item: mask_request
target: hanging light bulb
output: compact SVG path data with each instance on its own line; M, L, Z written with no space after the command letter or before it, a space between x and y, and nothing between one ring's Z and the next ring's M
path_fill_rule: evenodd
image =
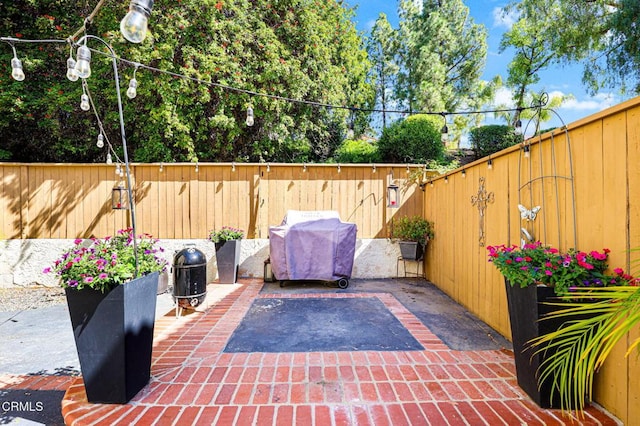
M526 145L524 148L524 156L525 158L529 158L530 156L530 149L529 145Z
M98 136L96 144L98 148L103 148L104 146L104 137L102 133L101 132Z
M130 80L128 89L126 93L127 97L130 99L134 99L137 95L137 88L138 84L136 79L135 77Z
M89 111L90 109L89 96L85 93L84 92L81 96L80 108L84 111Z
M487 168L490 170L494 169L493 168L493 162L491 158L490 157L487 163Z
M91 73L90 63L91 59L91 52L89 48L85 45L81 45L77 51L77 61L75 67L76 74L79 78L86 79L90 77Z
M515 134L517 135L521 135L522 133L522 121L519 119L518 119L515 124Z
M25 76L22 63L20 59L18 59L16 51L14 47L12 45L14 56L12 60L11 59L12 74L11 74L13 79L17 81L23 81L25 78Z
M246 125L250 127L254 125L254 114L253 110L251 106L250 105L247 109Z
M78 80L78 75L75 69L76 63L75 59L74 58L70 56L67 60L67 72L66 76L70 81L74 82Z
M112 158L110 153L108 153L106 157L106 164L112 164Z
M441 129L441 140L443 144L446 144L448 141L449 137L448 133L448 129L446 120L446 116L443 112L442 115L444 120L444 124L442 128Z
M522 111L519 107L517 110L517 117L516 121L514 125L514 131L516 135L521 135L522 133L522 128L521 113Z
M120 25L120 29L125 39L133 43L141 43L146 36L148 25L148 17L150 16L153 6L154 0L132 0L129 7L129 11L122 20Z

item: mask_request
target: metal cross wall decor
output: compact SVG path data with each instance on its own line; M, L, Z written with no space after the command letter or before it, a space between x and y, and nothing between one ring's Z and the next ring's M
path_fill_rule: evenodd
M473 195L471 198L472 205L477 206L479 213L479 246L484 248L485 244L485 211L488 204L494 202L494 192L487 193L485 186L485 178L480 176L479 181L479 189L477 195Z

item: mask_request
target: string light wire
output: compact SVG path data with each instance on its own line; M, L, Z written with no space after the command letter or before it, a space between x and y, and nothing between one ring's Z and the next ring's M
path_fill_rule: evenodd
M132 67L145 69L152 72L186 80L196 83L254 97L259 97L323 108L349 110L353 112L383 113L392 114L403 114L448 115L476 115L520 111L531 109L535 110L544 107L548 101L548 96L542 96L527 107L510 107L478 110L448 111L439 111L396 109L364 108L346 105L332 104L304 99L299 99L241 88L220 83L203 80L198 78L154 67L134 61L129 60L113 54L92 48L89 48L93 53L107 57ZM78 46L73 40L77 35L64 39L44 39L40 40L30 39L19 39L11 37L0 37L0 41L10 43L33 43L37 44L58 43L73 43Z

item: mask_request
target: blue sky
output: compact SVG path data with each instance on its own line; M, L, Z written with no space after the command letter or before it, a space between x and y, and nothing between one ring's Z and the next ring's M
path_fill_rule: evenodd
M541 73L541 81L534 89L539 90L544 90L551 95L558 93L571 94L575 97L556 110L564 122L568 124L607 108L620 102L624 99L612 91L600 93L594 96L589 95L581 83L581 66L550 68ZM469 7L471 15L476 23L484 24L489 34L487 62L483 78L489 80L499 73L505 82L507 75L507 67L513 56L513 52L507 51L499 54L499 44L503 33L508 30L510 22L501 14L501 8L508 3L503 0L465 0L465 4ZM397 12L398 0L347 0L348 5L357 7L355 21L358 30L368 33L381 11L385 13L393 27L397 28L398 19ZM505 91L501 91L496 95L498 102L505 102L511 95ZM561 125L558 118L542 125L545 128Z

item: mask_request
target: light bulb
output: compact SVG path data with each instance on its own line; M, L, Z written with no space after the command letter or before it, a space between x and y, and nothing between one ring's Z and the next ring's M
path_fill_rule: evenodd
M75 59L71 57L70 56L67 60L67 73L66 75L68 79L69 80L73 82L77 81L79 77L75 69L76 63Z
M133 77L130 81L128 90L127 90L126 94L128 98L133 99L135 98L137 94L137 90L136 90L138 85L137 80Z
M81 45L77 51L77 61L75 67L76 74L79 78L86 79L90 77L91 73L90 63L91 59L91 52L89 48L85 45Z
M89 111L90 109L90 107L89 98L87 94L82 94L81 99L80 108L84 111Z
M23 68L21 60L16 57L15 57L11 60L12 72L12 78L17 81L22 81L25 79L25 75L23 71Z
M522 123L520 119L518 119L515 124L515 134L517 135L521 135L522 133Z
M124 38L133 43L139 43L143 41L146 36L148 25L148 17L150 16L153 5L153 0L132 0L129 7L129 11L122 20L120 24L120 29Z
M446 124L442 127L441 132L441 140L444 145L448 140L448 128Z
M524 147L524 156L525 158L529 158L530 156L530 149L528 145Z
M112 158L110 153L108 153L106 159L106 164L112 164Z
M97 145L98 148L103 148L104 146L104 137L102 133L101 132L98 136L96 145Z
M250 127L254 125L254 115L253 110L251 106L250 105L247 109L246 125Z

